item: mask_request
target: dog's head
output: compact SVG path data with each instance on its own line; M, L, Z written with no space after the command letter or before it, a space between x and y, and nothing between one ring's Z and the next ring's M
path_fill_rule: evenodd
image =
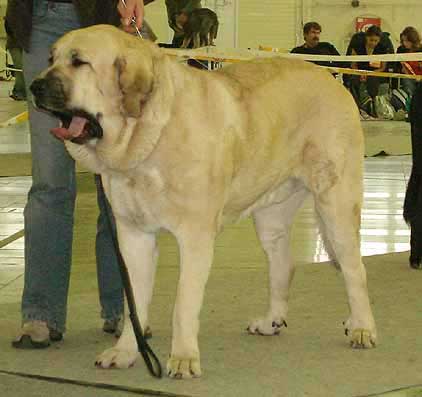
M129 117L139 117L153 87L153 54L156 50L153 45L110 26L100 25L68 33L55 43L51 50L50 66L35 79L30 87L36 106L58 117L61 121L61 126L51 131L60 139L70 139L76 143L83 143L92 138L101 138L103 134L103 120L108 117L118 116Z

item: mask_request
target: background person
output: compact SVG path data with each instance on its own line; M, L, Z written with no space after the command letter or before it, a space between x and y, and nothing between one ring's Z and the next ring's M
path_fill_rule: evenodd
M375 98L378 94L381 81L380 77L368 77L363 75L361 76L351 76L351 83L352 93L360 109L361 109L373 117L377 117L375 109ZM383 45L381 44L382 32L378 26L372 25L365 31L365 40L355 42L351 48L351 55L375 55L388 53L388 49ZM366 70L376 72L382 72L385 70L386 66L385 62L376 62L352 62L351 67L354 69Z
M296 47L291 50L291 53L305 54L316 55L340 55L335 46L328 42L320 42L320 36L322 29L320 25L316 22L309 22L304 25L303 30L303 34L305 42L303 45ZM321 66L337 66L341 67L341 64L331 61L311 61L314 63Z
M13 67L16 69L22 69L22 49L19 45L10 28L6 19L4 25L6 33L6 48L9 52L11 56L13 63ZM21 101L26 99L26 91L24 77L22 71L13 71L12 73L15 79L14 85L10 97L15 100ZM6 6L9 7L9 1Z
M400 48L400 53L409 53L422 52L422 47L421 36L415 27L408 26L402 31L400 35L401 41L401 45L398 49L398 54ZM408 61L400 63L402 64L401 72L407 74L422 75L422 61ZM401 86L406 92L410 97L414 94L416 87L416 80L406 79L401 79Z
M21 309L22 319L22 329L12 343L15 348L47 348L51 341L61 340L66 327L67 302L72 255L73 221L76 191L75 164L62 143L49 133L52 128L58 127L59 120L34 108L32 101L28 101L32 160L32 184L24 212L25 232L25 275ZM117 13L115 0L79 1L74 3L70 0L9 0L6 18L7 22L23 52L23 67L27 89L35 77L48 66L50 46L65 33L82 27L100 23L118 25L122 22L126 31L135 32L131 22L132 15L136 18L136 25L141 28L144 11L143 0L126 0L127 9L119 1ZM103 329L108 332L114 332L123 312L123 292L117 260L105 211L109 205L102 190L98 190L99 215L96 241L97 269L102 316L105 320Z

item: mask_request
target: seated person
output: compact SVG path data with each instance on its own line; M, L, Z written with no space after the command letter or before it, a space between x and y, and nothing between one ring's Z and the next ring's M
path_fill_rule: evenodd
M419 33L414 27L408 26L403 31L400 36L401 46L398 48L397 53L407 53L422 52L422 44L421 37ZM422 61L407 61L401 63L401 72L407 74L422 75ZM416 86L416 80L406 79L401 79L401 86L408 95L412 96L415 90Z
M296 47L291 50L291 53L305 54L316 55L340 55L336 48L331 44L327 42L320 42L320 35L322 30L320 25L316 22L307 22L303 28L303 32L305 43L301 46ZM335 66L342 67L338 62L322 61L311 61L314 63L321 66Z
M377 117L374 104L375 98L378 94L380 85L382 81L379 77L368 77L363 75L361 76L352 76L350 79L350 85L351 91L359 108L363 110L373 117ZM355 40L350 49L351 55L371 55L384 54L388 53L388 48L380 42L383 35L382 31L378 26L372 25L367 30L364 35L364 40ZM386 66L385 62L352 62L351 67L354 69L367 70L377 72L382 72L385 70Z

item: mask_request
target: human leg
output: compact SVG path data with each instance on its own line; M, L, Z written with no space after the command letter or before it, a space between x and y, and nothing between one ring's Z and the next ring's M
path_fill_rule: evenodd
M58 120L34 108L31 101L28 102L30 124L33 180L24 212L25 224L25 280L22 301L22 319L24 324L33 321L42 321L51 329L60 332L65 330L67 298L69 282L72 248L74 203L76 191L75 185L74 162L65 149L64 145L49 133L50 129L58 126ZM29 52L24 53L23 57L25 80L28 89L32 81L39 72L48 66L49 50L50 45L66 32L79 27L78 17L71 3L49 3L45 1L37 1L34 6L33 27Z

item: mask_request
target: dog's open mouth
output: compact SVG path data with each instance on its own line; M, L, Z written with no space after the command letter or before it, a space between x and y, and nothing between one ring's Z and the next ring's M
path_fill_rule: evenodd
M98 121L98 117L94 117L90 114L82 110L74 110L70 111L64 110L66 111L49 111L54 115L61 120L61 126L50 130L53 135L62 140L70 140L75 143L82 144L88 140L94 138L101 138L103 134L102 128Z

